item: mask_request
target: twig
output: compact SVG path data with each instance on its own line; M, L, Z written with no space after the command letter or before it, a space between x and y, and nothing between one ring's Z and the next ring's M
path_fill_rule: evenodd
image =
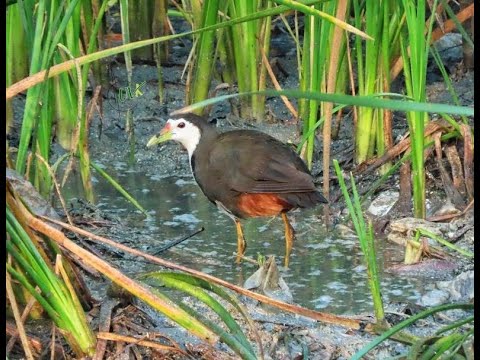
M42 358L42 354L41 353L43 348L43 346L42 342L38 337L27 334L27 338L31 346L34 353L35 354L41 354L38 358L40 359ZM18 331L14 323L10 321L7 320L5 324L6 328L6 336L18 336ZM49 349L47 349L44 351L46 355L46 351ZM7 351L6 355L8 356L9 354Z
M16 301L13 289L11 282L11 276L7 271L6 278L6 289L7 297L10 303L17 327L19 336L24 350L25 356L27 360L32 360L34 359L28 340L23 323L21 317L17 302Z
M119 342L119 341L128 343L132 345L138 345L150 347L157 350L164 351L172 351L177 352L185 356L191 358L186 352L179 348L174 346L163 345L149 340L145 340L144 337L140 339L134 337L121 335L113 333L107 332L99 332L96 338L106 340L115 341Z
M282 90L282 89L276 78L274 73L273 72L270 64L266 56L265 51L263 47L259 46L262 58L262 62L263 62L272 82L273 83L276 90ZM285 105L291 113L295 119L296 120L298 120L298 113L292 104L288 99L287 97L282 95L283 96L280 96Z
M31 298L25 307L23 312L21 316L21 321L24 322L29 314L34 305L35 305L36 301L35 297L32 296ZM16 332L12 334L10 339L7 344L6 349L6 354L8 355L13 348L14 345L18 336L18 331L16 331ZM38 287L35 289L38 290Z
M153 255L157 255L179 244L184 241L185 241L202 232L205 230L204 227L201 227L201 228L197 230L193 233L186 236L177 240L175 240L168 244L164 246L154 253Z
M453 218L465 215L470 209L473 205L474 204L474 200L472 200L466 207L463 211L458 213L452 214L446 214L434 216L428 218L425 220L433 222L442 221L448 220Z
M73 221L68 211L58 183L55 177L55 175L53 171L47 161L40 155L36 153L35 154L35 155L45 166L51 177L58 195L59 199L64 210L69 223L73 225Z

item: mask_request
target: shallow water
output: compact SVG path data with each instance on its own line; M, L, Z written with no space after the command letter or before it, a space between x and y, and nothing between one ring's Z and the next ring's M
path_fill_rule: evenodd
M105 168L115 178L132 194L151 216L146 219L102 178L97 177L93 184L98 207L108 213L117 215L125 224L138 229L138 238L129 240L129 245L152 254L172 241L192 233L203 226L206 230L162 253L162 257L240 285L256 270L257 266L246 261L239 265L234 264L236 249L236 233L233 221L209 202L191 177L148 178L144 174L128 170L125 163L119 162ZM244 230L247 241L247 257L256 258L258 253L265 255L275 255L282 275L291 290L295 303L313 309L340 314L355 314L372 311L372 303L370 299L366 272L357 238L348 239L342 238L334 231L327 231L323 225L320 208L290 212L289 217L296 231L296 238L290 259L290 269L283 268L285 246L283 221L279 218L252 219L244 222ZM424 285L420 279L401 277L382 270L389 266L402 261L403 251L397 246L383 241L378 243L377 252L380 266L381 290L385 302L405 301L416 302ZM136 261L130 269L122 268L127 273L137 273L156 270L156 266ZM65 189L65 197L69 199L81 195L79 181L73 181Z

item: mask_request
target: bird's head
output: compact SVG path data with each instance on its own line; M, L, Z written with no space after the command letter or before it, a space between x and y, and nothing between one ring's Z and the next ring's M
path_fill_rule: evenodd
M154 135L147 143L147 147L151 147L153 146L169 140L173 140L182 144L186 149L191 157L202 136L202 131L206 126L210 126L206 120L199 116L191 114L184 114L169 118L165 125L159 134Z

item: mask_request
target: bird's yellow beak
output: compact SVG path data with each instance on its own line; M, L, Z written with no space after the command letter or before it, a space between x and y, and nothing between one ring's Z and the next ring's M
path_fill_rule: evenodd
M164 128L160 131L160 133L155 135L148 141L147 146L147 147L151 147L160 143L170 140L172 137L172 130L171 125L167 123Z

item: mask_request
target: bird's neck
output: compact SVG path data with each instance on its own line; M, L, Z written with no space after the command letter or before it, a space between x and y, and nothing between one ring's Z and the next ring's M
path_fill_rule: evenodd
M215 128L207 128L202 131L201 135L198 140L195 144L189 147L185 146L188 152L189 158L190 163L193 174L194 172L194 165L195 159L199 160L204 156L208 156L209 148L213 142L217 139L218 135L219 135Z
M187 151L190 160L190 162L200 141L200 139L197 140L199 141L191 141L183 143L183 145Z
M215 140L219 136L215 129L212 129L212 131L203 131L199 141L196 147L194 148L192 153L189 152L189 162L191 171L193 176L195 180L205 194L204 185L204 172L209 170L202 165L208 164L208 159L210 147Z

